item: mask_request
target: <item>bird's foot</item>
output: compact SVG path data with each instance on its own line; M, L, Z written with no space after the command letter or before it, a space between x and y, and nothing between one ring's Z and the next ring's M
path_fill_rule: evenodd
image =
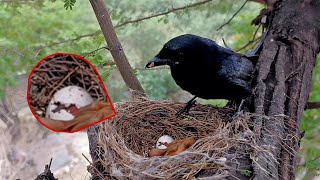
M245 99L241 100L241 101L239 105L236 109L237 110L233 112L228 114L230 118L229 121L231 121L237 118L244 113L244 110L242 110L242 107L245 101ZM232 103L233 108L234 106L236 105Z
M237 102L235 101L230 101L232 100L228 101L228 103L224 106L231 109L236 109L237 106Z
M244 112L245 111L242 110L234 112L232 116L231 115L231 120L235 120L236 119L240 116L244 114Z
M241 112L242 111L242 107L245 101L245 99L242 99L239 106L238 107L237 112Z
M231 122L237 119L244 114L244 111L242 110L238 111L234 111L227 114L226 122Z
M176 114L176 117L178 117L183 114L188 115L190 110L192 107L196 102L196 100L192 99L192 101L189 101L184 108L180 109Z

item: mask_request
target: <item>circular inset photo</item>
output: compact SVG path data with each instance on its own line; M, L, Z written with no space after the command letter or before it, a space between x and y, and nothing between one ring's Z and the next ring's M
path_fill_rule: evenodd
M114 107L108 95L107 91L99 74L92 64L81 56L73 54L57 53L43 58L32 70L28 80L28 85L27 98L29 106L33 114L40 123L49 129L56 132L75 132L80 131L104 120L106 120L116 115Z

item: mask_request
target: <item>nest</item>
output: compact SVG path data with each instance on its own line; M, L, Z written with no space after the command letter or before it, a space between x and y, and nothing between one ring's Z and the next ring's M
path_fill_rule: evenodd
M103 101L107 99L105 91L102 82L99 78L97 71L84 59L80 56L69 54L58 53L47 57L42 61L36 65L33 70L30 77L30 81L28 89L28 96L31 109L38 115L43 117L45 114L47 106L52 98L55 92L67 86L74 85L82 87L90 94L94 101L99 100L103 100Z
M206 105L196 105L190 110L190 115L176 118L175 113L186 104L177 103L170 101L152 101L141 97L129 102L115 104L117 111L117 117L90 128L88 132L90 142L91 154L93 161L89 168L89 172L98 179L192 179L195 177L206 177L212 179L222 179L232 176L232 171L248 171L235 166L240 158L249 158L250 148L249 143L253 137L251 115L242 113L234 114L234 109L222 108L214 107ZM147 152L154 147L156 142L163 135L169 135L176 139L184 139L192 136L196 138L196 142L190 148L175 156L149 157Z

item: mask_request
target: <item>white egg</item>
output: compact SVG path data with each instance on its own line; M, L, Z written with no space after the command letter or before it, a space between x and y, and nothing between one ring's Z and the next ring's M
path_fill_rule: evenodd
M93 100L92 98L86 90L81 87L77 86L67 86L54 93L53 98L52 98L48 105L46 113L46 118L49 118L55 120L63 120L68 121L73 119L74 117L72 114L63 109L59 110L61 111L53 112L57 107L56 103L60 103L66 107L68 107L73 104L79 109L80 108L90 104L94 101Z
M168 147L162 144L165 144L163 143L171 144L169 143L173 142L173 138L172 137L167 135L162 135L164 136L161 136L158 140L156 144L156 148L159 149L165 149Z

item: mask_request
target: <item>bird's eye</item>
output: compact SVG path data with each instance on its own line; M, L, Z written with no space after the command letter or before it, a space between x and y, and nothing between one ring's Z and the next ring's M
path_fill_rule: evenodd
M183 55L182 51L181 53L180 51L179 55Z

